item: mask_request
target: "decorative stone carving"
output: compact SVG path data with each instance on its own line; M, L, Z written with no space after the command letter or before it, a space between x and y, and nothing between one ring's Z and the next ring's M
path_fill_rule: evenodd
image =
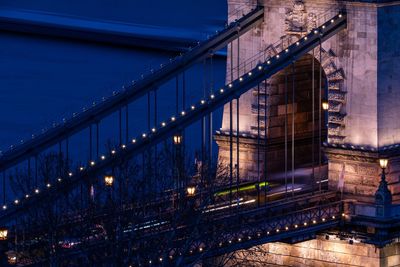
M329 129L329 134L333 136L342 136L341 131L342 133L343 128L343 126L342 128L340 124L338 128L337 125L338 124L333 124Z
M337 71L337 69L336 65L333 60L329 60L324 66L323 64L323 68L326 74L328 75L336 71Z
M332 112L339 112L341 111L342 103L338 102L334 102L330 101L329 104L329 111Z
M328 121L329 123L340 124L344 124L344 119L345 115L340 113L334 112L330 112L328 117Z
M286 29L287 34L301 34L306 32L313 28L315 28L317 23L317 16L313 13L307 13L303 0L295 0L293 4L292 9L287 10L285 21Z
M336 101L344 103L345 101L345 97L346 93L341 91L333 91L335 92L330 91L328 95L328 100L331 101Z
M331 90L340 90L340 84L341 80L329 80L328 83L328 89Z
M343 80L344 78L344 74L342 70L340 69L332 73L327 75L328 80L331 81Z

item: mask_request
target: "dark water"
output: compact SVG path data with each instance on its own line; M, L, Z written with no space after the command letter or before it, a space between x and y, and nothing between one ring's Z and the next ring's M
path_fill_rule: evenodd
M127 84L144 72L165 62L175 54L157 50L131 49L33 36L0 32L0 150L6 151L10 145L17 144L22 140L31 138L31 134L38 134L43 128L50 127L53 122L60 122L65 117L70 117L73 112L81 112L83 107L87 107L104 96L110 96L114 90L120 90L122 85ZM223 27L226 14L226 2L222 1L153 1L151 5L146 2L130 1L43 1L1 1L0 11L26 12L59 14L63 16L73 16L98 20L150 25L170 29L177 34L187 34L189 38L203 39L205 35ZM202 93L202 79L203 68L200 64L191 69L186 75L187 83L192 89L188 90L187 102L198 100ZM131 126L132 135L143 130L143 113L145 109L144 100L130 108ZM216 58L213 63L215 84L224 84L225 58ZM174 104L169 100L159 106L160 116L165 115L162 111L171 109ZM164 95L172 91L175 83L171 82L164 87ZM220 125L221 114L216 114L215 127ZM109 123L114 123L112 117Z

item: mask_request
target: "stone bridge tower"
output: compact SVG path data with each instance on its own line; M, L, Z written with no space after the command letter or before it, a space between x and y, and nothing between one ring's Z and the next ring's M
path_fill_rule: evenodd
M344 175L344 193L353 196L359 195L372 196L378 187L379 179L379 167L376 159L384 156L389 158L389 178L390 189L394 195L398 192L400 141L400 74L400 44L400 3L396 1L362 0L342 1L320 0L259 0L258 2L246 0L228 0L230 16L228 20L233 20L240 14L234 14L233 10L243 7L244 12L252 6L259 4L265 7L264 23L241 37L239 42L235 41L228 49L227 82L248 70L265 57L273 54L287 43L303 35L314 27L328 20L345 8L348 17L347 28L330 39L291 66L275 75L264 83L243 95L240 99L239 125L240 137L240 171L242 180L252 180L261 174L256 167L258 159L263 167L267 156L267 172L282 169L285 131L290 142L293 129L296 148L294 153L295 165L300 167L310 161L314 152L314 161L318 158L319 132L322 136L324 153L323 160L328 162L329 187L336 190L342 168ZM224 108L223 123L221 129L215 137L219 146L219 158L221 162L229 161L229 140L227 135L230 130L230 112L228 104ZM259 134L263 145L265 133L268 146L267 153L259 152L257 147ZM319 108L322 99L329 101L329 110L325 112ZM236 105L234 101L233 108L233 131L236 132ZM292 78L295 83L295 99L291 102L292 96ZM288 87L290 91L284 96ZM234 163L237 156L234 152Z

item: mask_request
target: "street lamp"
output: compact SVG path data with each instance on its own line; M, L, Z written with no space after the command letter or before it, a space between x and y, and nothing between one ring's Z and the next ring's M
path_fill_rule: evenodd
M322 103L322 107L324 111L327 111L329 108L329 102L327 100L323 100Z
M190 198L191 197L195 195L196 187L192 185L189 185L186 190L187 190L187 194Z
M386 159L379 159L379 163L381 168L382 168L382 173L384 173L385 169L386 169L388 164L388 160Z
M7 240L8 233L8 229L3 227L4 228L0 228L0 240L2 241Z
M178 135L174 135L173 137L173 141L175 145L177 145L181 144L182 140L182 136L177 134Z
M6 254L6 251L8 251L8 245L7 241L8 235L8 229L4 227L0 227L0 265L3 266L8 266L8 258Z
M379 159L379 164L382 170L381 175L381 180L379 184L379 186L376 192L375 193L375 204L377 205L376 214L377 217L385 217L390 216L390 213L392 201L392 196L390 190L389 190L385 175L385 170L387 167L388 163L388 159L381 158L383 159Z
M111 175L105 175L104 178L105 185L108 187L111 187L112 186L114 181L114 177Z

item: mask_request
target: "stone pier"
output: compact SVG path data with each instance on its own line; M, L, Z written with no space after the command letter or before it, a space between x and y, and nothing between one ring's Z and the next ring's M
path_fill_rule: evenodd
M359 243L354 239L350 245L349 240L341 240L332 235L323 235L315 237L317 239L302 242L295 244L275 243L271 243L247 250L234 252L230 266L284 266L307 267L311 266L336 267L353 267L357 266L364 267L373 267L382 266L389 267L400 266L400 243L394 243L383 248L377 248L373 245Z

